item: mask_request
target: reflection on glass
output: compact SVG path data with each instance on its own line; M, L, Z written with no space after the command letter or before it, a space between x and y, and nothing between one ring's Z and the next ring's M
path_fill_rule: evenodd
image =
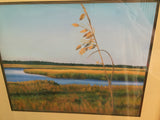
M20 5L0 5L0 20L1 32L0 48L7 84L8 92L11 102L11 110L22 111L65 112L70 113L80 113L103 114L138 116L140 115L141 105L143 94L143 88L146 81L146 74L147 70L151 39L156 9L156 2L151 2L147 3L108 3L68 4L48 4Z

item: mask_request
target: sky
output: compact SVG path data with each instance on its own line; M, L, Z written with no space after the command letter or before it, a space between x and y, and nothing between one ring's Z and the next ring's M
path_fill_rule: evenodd
M80 55L78 51L75 50L77 45L81 44L80 40L82 39L83 34L79 32L83 29L73 27L71 23L79 23L87 25L88 23L86 17L83 21L79 21L79 16L84 12L80 4L36 4L30 5L24 4L26 5L0 5L0 49L1 55L3 60L31 60L46 61L64 63L74 63L93 64L100 60L98 53L88 58L87 56L95 50L87 51L84 55ZM91 20L93 26L95 30L95 34L98 44L100 48L106 50L111 54L115 64L132 65L145 66L147 63L147 61L153 26L156 8L156 3L148 2L150 3L104 3L84 4ZM104 57L105 64L111 64L109 57L104 53L102 53L103 59Z

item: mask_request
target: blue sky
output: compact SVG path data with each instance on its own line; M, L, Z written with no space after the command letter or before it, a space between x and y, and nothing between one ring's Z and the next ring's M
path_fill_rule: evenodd
M44 4L38 5L0 5L0 48L1 54L3 59L8 60L37 60L57 62L68 63L76 63L93 64L100 60L99 56L100 55L96 54L89 58L86 57L93 51L88 51L83 55L79 55L78 51L75 50L76 46L80 44L80 42L82 35L79 31L83 29L73 27L71 23L79 23L79 16L84 12L80 4ZM100 48L108 51L112 56L115 64L138 65L146 65L149 49L154 19L156 7L156 3L150 3L108 3L84 4L90 17L92 24L95 29L95 34ZM106 64L110 64L110 59L103 53L104 60ZM86 20L82 21L86 24L87 22Z

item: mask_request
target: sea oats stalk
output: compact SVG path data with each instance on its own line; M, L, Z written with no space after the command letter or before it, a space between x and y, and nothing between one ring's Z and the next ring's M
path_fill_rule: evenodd
M75 23L71 24L75 27L80 27L84 29L80 31L80 33L84 33L83 38L81 41L83 43L79 45L76 47L76 50L79 50L79 54L83 55L86 51L91 50L95 48L97 48L97 50L93 52L89 55L89 57L95 53L98 52L100 57L102 66L103 66L106 80L108 80L108 85L110 93L111 99L111 106L112 110L111 110L113 114L114 108L114 104L113 95L111 82L114 70L114 63L111 55L108 51L104 50L102 50L100 49L95 36L95 31L93 27L92 26L91 21L87 12L86 9L82 3L81 5L83 9L84 13L82 14L81 15L79 19L80 21L84 19L86 17L87 17L88 25L83 25ZM105 52L110 58L112 62L113 70L110 78L108 75L104 64L104 62L101 52ZM98 62L97 62L98 64L100 63Z

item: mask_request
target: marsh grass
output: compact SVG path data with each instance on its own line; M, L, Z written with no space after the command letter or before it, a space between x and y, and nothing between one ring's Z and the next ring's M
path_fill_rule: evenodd
M105 75L103 72L104 71L88 70L58 70L42 69L25 69L24 72L31 74L36 74L43 75L54 78L75 79L89 79L102 80L106 80ZM129 72L125 71L118 71L116 72L115 70L115 73L112 78L115 81L136 81L143 82L145 77L144 74L144 72L140 72L128 71ZM108 74L109 78L111 74Z
M142 86L138 86L138 89L134 86L113 86L115 105L115 109L113 113L112 112L112 108L111 108L109 100L111 99L110 96L109 88L105 86L101 86L93 85L95 86L85 85L78 85L74 84L66 85L60 85L54 82L55 81L39 80L35 80L37 81L15 82L8 82L8 86L9 92L11 98L11 102L13 110L19 110L40 111L65 112L80 113L84 113L105 114L128 115L131 115L138 116L139 114L141 99L142 90Z

